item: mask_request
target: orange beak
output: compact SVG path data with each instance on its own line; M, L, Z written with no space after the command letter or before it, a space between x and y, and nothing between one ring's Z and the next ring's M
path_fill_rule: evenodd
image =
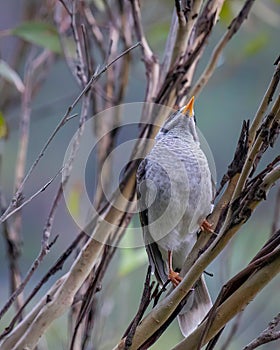
M194 95L190 100L187 105L182 108L182 113L186 115L187 114L189 115L187 116L193 117L194 115Z

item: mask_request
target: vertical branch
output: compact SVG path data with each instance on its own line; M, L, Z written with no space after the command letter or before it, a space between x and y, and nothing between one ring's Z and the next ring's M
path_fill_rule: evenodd
M238 15L234 18L229 26L227 31L219 42L214 49L208 64L197 82L190 92L190 96L197 96L208 82L214 71L218 62L218 60L228 42L234 35L239 29L244 21L247 17L250 10L255 0L247 0Z
M77 8L78 4L77 0L73 0L72 5L71 20L71 24L73 32L73 36L75 41L76 47L77 59L78 61L76 74L75 75L83 88L87 83L88 77L87 79L86 68L86 60L84 56L84 52L82 48L82 41L80 38L79 34L79 30L77 22L77 18L78 10Z
M157 59L150 47L145 36L142 24L140 6L138 0L130 0L132 8L132 12L133 16L136 35L139 42L141 43L143 59L145 64L147 81L147 87L145 99L146 102L152 102L156 95L157 91L157 84L159 80L159 64Z
M185 54L187 49L188 42L193 28L200 12L203 1L201 0L194 0L189 3L191 4L182 8L181 0L175 0L175 4L178 21L178 28L171 60L170 68L172 69L172 67L176 61L179 62Z
M246 182L249 176L251 170L261 149L262 145L268 141L267 137L265 133L268 129L269 130L275 120L278 119L279 121L280 109L280 96L279 94L273 106L271 111L263 123L262 128L260 128L254 143L249 150L249 152L245 163L239 178L232 200L236 199L239 195L243 189ZM261 129L264 129L262 133ZM250 136L250 129L249 134Z
M272 225L271 234L272 235L278 230L280 229L280 187L278 184L278 189L276 193L276 197L274 209L274 213Z
M280 55L275 62L276 68L274 73L262 100L255 116L250 129L249 135L249 139L250 147L252 147L255 138L257 133L257 131L262 121L264 115L267 109L269 104L272 100L274 94L276 90L279 83L280 77Z
M198 17L193 23L192 31L189 36L188 43L186 50L186 61L192 55L195 50L199 50L195 58L192 63L186 71L182 79L182 84L178 93L178 97L176 103L178 105L184 104L191 94L189 91L191 87L195 71L198 63L203 54L206 47L207 41L209 36L217 22L223 5L225 0L208 0L204 6L204 8L198 13Z
M35 93L36 81L38 84L38 70L44 66L51 56L48 51L44 51L30 62L27 68L25 78L25 88L22 97L22 103L20 123L19 140L18 151L15 172L15 191L17 195L13 204L15 206L19 205L23 195L20 188L25 175L26 162L28 147L31 110L31 101ZM21 211L18 211L14 217L13 224L11 225L9 230L6 230L7 237L7 241L11 250L11 254L8 255L11 257L10 264L10 275L11 293L15 292L21 283L21 279L18 261L20 255L22 240L21 241L22 218ZM17 295L15 301L17 310L20 309L23 303L23 295Z

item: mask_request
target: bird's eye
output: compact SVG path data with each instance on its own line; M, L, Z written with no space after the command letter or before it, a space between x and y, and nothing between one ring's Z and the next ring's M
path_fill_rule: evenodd
M165 128L161 128L160 131L161 133L166 134L167 134L169 130Z

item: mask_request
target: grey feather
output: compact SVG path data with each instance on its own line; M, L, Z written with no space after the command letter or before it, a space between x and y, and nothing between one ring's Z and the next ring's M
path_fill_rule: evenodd
M141 222L143 229L143 236L150 264L158 281L162 284L168 279L168 251L172 251L172 261L174 270L180 271L186 258L197 240L197 233L202 222L210 213L212 209L213 189L213 184L210 171L206 157L201 149L195 126L194 118L181 114L181 109L168 119L156 137L155 145L145 159L140 163L137 173L137 192L138 196ZM184 336L193 330L204 317L211 307L211 300L203 276L198 281L179 317L180 327Z
M204 275L198 280L194 289L188 299L185 306L181 311L178 317L178 320L181 332L186 337L196 329L198 325L202 322L212 306L211 298L208 291L204 278Z
M165 264L163 260L157 244L153 241L152 237L149 232L148 223L148 212L146 206L146 191L147 191L145 179L146 170L145 168L147 164L148 160L144 159L139 166L137 173L137 183L139 184L137 187L137 196L139 203L139 215L141 223L143 230L143 237L147 253L152 270L156 277L159 282L163 285L167 280L167 275L165 269ZM141 191L139 190L141 186Z

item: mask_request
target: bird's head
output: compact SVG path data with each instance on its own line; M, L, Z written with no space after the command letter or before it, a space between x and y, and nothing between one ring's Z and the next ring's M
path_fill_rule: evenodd
M189 139L193 139L195 142L199 142L198 136L196 130L194 108L194 97L192 97L188 103L177 111L172 114L165 122L160 130L156 139L158 140L166 136L171 137L177 137Z

